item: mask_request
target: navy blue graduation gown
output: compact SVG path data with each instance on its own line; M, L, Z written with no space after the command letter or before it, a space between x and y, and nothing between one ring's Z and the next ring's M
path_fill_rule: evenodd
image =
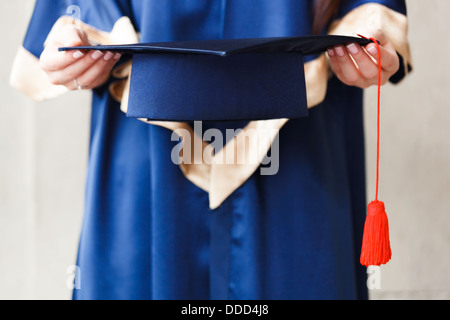
M362 120L362 90L344 85L335 78L330 79L325 100L310 111L307 117L289 121L280 131L279 174L264 177L257 171L216 210L209 210L207 193L190 182L170 159L171 151L178 142L171 141L171 130L126 117L104 86L93 91L90 148L85 207L77 264L81 272L81 289L73 291L76 299L367 299L365 268L359 265L360 245L366 210L363 125ZM24 44L24 48L39 58L48 32L59 17L65 14L70 4L81 7L81 20L97 29L109 32L119 18L126 16L130 18L142 42L307 35L311 33L311 0L196 0L192 1L146 0L73 0L38 0ZM405 14L404 1L385 0L377 2ZM344 1L339 17L368 1L350 1ZM205 127L243 127L244 123L205 123Z

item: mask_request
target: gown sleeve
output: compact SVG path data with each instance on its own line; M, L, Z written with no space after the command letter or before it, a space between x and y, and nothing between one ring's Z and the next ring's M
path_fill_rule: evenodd
M406 4L404 0L380 0L376 1L358 0L343 0L342 5L336 19L333 20L329 27L329 34L346 35L352 35L362 29L382 29L392 43L400 58L401 66L398 72L391 77L390 81L393 83L399 83L412 69L412 62L408 37L408 25Z
M11 86L23 92L36 101L42 101L57 97L68 90L63 86L51 84L46 75L39 67L39 58L44 48L44 44L50 33L65 25L74 23L85 31L92 43L111 44L129 43L130 41L137 42L137 35L133 23L129 1L125 0L37 0L34 9L22 46L18 50L13 65L10 77Z

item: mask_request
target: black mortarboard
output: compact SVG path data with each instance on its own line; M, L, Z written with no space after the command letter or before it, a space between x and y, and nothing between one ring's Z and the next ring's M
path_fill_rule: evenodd
M306 37L295 37L211 40L141 44L60 48L61 51L72 50L104 50L133 55L133 60L127 116L155 120L189 121L198 120L252 120L303 117L307 115L307 107L304 68L304 56L320 53L330 47L354 42L365 45L372 41L356 37L336 36L308 36Z

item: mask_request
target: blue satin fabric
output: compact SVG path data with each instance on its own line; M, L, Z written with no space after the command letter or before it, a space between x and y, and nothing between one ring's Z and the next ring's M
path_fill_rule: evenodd
M208 195L188 181L170 158L171 150L178 142L171 142L171 131L126 117L104 87L94 91L93 99L89 165L86 192L86 202L77 263L81 271L81 290L74 290L74 299L366 299L365 270L358 261L366 208L364 166L364 143L362 121L362 91L342 84L334 78L330 81L326 101L310 111L308 117L290 121L280 132L280 171L275 176L262 176L257 172L216 211L208 210ZM38 0L24 45L34 55L39 56L46 36L54 22L73 4L81 6L81 19L95 27L108 32L120 16L129 16L140 33L142 42L209 39L306 35L311 33L310 1L304 0L130 0L70 1ZM403 13L406 9L402 0L377 1ZM209 123L203 127L243 127L244 123ZM343 14L366 1L344 1Z

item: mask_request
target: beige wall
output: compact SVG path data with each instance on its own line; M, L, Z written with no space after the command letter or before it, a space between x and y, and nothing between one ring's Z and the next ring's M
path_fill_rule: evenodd
M70 291L66 288L67 268L74 264L83 206L83 194L87 155L89 127L89 93L72 93L50 102L36 103L9 88L8 80L12 59L23 37L33 4L33 0L0 1L0 18L3 38L0 44L3 64L0 65L0 169L0 299L70 299ZM448 18L450 11L450 0L431 0L427 1L409 0L410 36L415 69L413 74L399 86L383 87L382 151L380 198L385 201L390 220L393 260L381 269L381 290L370 291L373 299L450 299L450 294L450 173L450 142L449 135L450 105L448 94L450 87L449 69L450 44L447 40ZM373 197L374 190L375 113L375 90L371 89L367 91L366 114L369 198Z
M450 42L437 39L448 39L450 1L444 0L418 1L419 0L407 0L410 20L410 40L414 62L414 71L409 78L399 86L389 86L383 89L382 154L380 196L386 203L390 223L393 258L391 262L382 268L382 291L373 291L373 298L450 298L450 208L450 99L448 95L450 88ZM367 93L366 116L369 186L369 197L373 198L375 164L374 160L375 108L373 102L375 98L374 89Z
M31 0L0 1L0 21L3 37L0 50L3 62L0 66L0 96L4 98L0 104L0 279L0 299L69 299L71 294L66 287L67 269L75 260L83 206L84 181L87 157L89 114L89 93L71 93L62 98L43 103L36 103L9 87L8 83L11 66L16 50L21 43L35 2Z

